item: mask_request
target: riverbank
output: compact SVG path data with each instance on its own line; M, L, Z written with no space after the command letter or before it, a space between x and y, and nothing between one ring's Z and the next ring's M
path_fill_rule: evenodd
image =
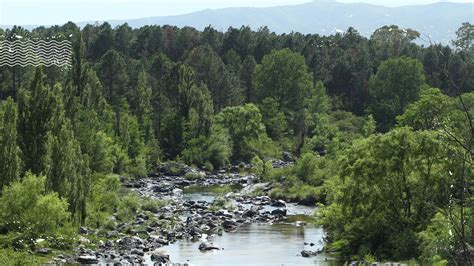
M280 254L278 245L289 248L285 241L292 238L291 255L285 253L285 257L302 260L306 256L317 256L322 253L324 233L322 229L308 223L315 208L308 207L273 199L265 195L271 188L271 183L260 183L256 176L247 172L239 172L236 167L212 173L197 170L187 166L170 164L159 167L157 172L151 174L146 178L134 181L123 181L124 189L133 191L142 198L156 200L167 203L159 208L153 208L137 213L130 223L119 223L111 230L91 230L82 227L79 247L75 249L73 255L58 256L54 261L60 263L72 263L76 262L85 264L104 263L143 263L148 264L173 262L199 264L206 257L210 262L222 256L240 256L257 259L268 255L268 249ZM259 238L267 248L257 247L252 249L252 244L235 245L244 238L253 243ZM320 257L320 261L326 261L332 257L324 255ZM183 246L188 247L184 253L178 250ZM253 250L252 254L244 251L250 248ZM235 249L241 249L242 253Z

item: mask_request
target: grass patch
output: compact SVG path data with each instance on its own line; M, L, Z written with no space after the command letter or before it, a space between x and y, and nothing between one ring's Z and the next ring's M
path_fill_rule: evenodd
M52 259L52 255L50 256L41 256L37 254L30 252L22 251L24 252L15 251L12 249L0 249L0 265L42 265L48 262Z
M235 192L240 190L242 186L238 185L227 185L219 186L221 185L207 186L200 186L195 185L184 188L183 191L185 193L201 193L222 194L226 194L230 192Z
M230 211L232 211L236 209L236 207L233 202L233 201L227 198L221 196L217 196L219 197L216 197L209 208L210 211L217 211L223 209Z

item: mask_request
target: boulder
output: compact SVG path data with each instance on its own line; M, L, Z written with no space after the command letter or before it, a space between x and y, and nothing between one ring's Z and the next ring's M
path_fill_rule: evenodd
M83 264L97 264L98 262L98 260L96 256L94 255L85 254L77 257L77 262Z
M303 250L301 253L302 256L305 257L312 257L317 255L323 252L321 251L323 250L315 251L311 251Z
M244 218L251 218L259 214L259 210L261 209L260 206L253 205L251 208L245 211L244 212L242 215Z
M36 249L36 253L43 255L49 254L51 253L51 249L47 248L41 248L37 250Z
M278 201L273 201L271 205L273 207L286 207L286 202L282 200L276 200Z
M287 210L285 209L276 209L272 211L271 214L275 216L286 216L287 214Z
M83 235L87 235L89 232L89 230L88 229L84 227L80 227L79 230L79 234Z
M288 152L283 152L282 155L283 161L286 162L295 162L295 160L292 154Z
M232 220L225 220L222 224L222 225L224 228L225 229L233 229L238 226L237 222L235 220L231 219Z
M151 260L156 263L162 264L167 263L170 261L169 255L162 251L156 251L151 254Z
M137 249L133 249L131 252L131 254L134 254L139 256L143 256L144 254L145 253L141 250Z
M206 242L202 242L199 246L199 250L203 251L216 250L220 250L220 248L216 245L213 243L212 243L205 241Z

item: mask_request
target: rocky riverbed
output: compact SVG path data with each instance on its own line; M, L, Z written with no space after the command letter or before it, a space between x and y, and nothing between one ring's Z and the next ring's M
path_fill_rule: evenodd
M258 182L257 177L251 174L240 174L241 169L236 167L212 173L197 170L187 166L166 164L159 167L156 173L150 174L147 178L136 181L123 181L124 187L137 192L141 196L167 201L166 206L151 212L138 213L132 223L117 223L113 229L90 231L86 228L81 228L80 232L82 245L76 250L76 255L60 256L54 260L59 263L104 264L116 265L145 264L188 263L189 259L173 261L165 247L176 245L175 243L197 243L192 247L198 252L221 252L227 247L218 245L212 241L225 233L228 238L240 228L248 228L252 225L290 224L294 226L303 227L307 224L303 219L287 219L291 216L298 215L309 216L314 209L310 207L304 207L278 200L274 200L263 194L271 188L271 184ZM321 253L323 232L318 228L319 243L305 242L305 238L299 239L298 253L293 256L312 257ZM106 239L93 249L86 248L91 238L100 236ZM224 187L231 191L216 197L207 188ZM276 162L277 166L285 167L283 162Z

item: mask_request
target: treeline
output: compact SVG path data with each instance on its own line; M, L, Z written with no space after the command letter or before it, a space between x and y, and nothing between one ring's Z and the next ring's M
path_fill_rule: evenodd
M139 178L154 170L158 161L177 160L208 170L216 169L230 163L252 162L262 177L278 181L283 185L273 190L272 195L310 203L319 202L327 204L321 211L321 221L328 231L329 245L344 256L373 257L383 259L406 259L420 257L429 262L464 259L473 240L470 189L472 178L472 92L474 88L473 26L466 22L460 29L453 47L434 44L424 47L412 43L420 34L413 30L389 26L378 29L368 40L351 27L345 33L328 36L292 34L277 35L264 28L254 31L247 27L220 32L210 27L201 32L189 27L147 26L134 30L126 24L113 28L109 24L87 25L81 30L71 22L61 26L35 28L30 32L18 27L0 31L2 38L13 40L19 38L72 39L74 51L71 68L0 67L0 119L0 184L3 189L0 207L5 208L17 190L19 194L35 180L44 180L31 204L52 199L56 207L51 212L68 212L74 224L103 225L104 215L111 212L93 197L95 191L104 191L102 184L117 184L104 174L113 173ZM301 157L295 167L279 171L271 171L266 160L280 157L283 150ZM20 225L6 218L1 221L10 232L19 232L33 221L27 214L31 203L23 208L15 208ZM439 247L430 246L438 230L456 231L449 243ZM54 224L60 226L66 222L62 214Z

